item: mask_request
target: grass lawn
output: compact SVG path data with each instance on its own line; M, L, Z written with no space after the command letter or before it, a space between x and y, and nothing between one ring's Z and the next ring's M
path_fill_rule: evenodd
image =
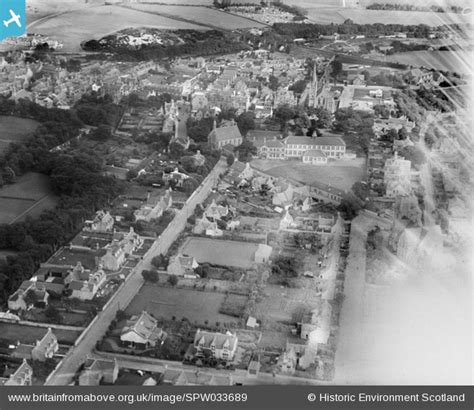
M338 161L336 165L314 166L315 165L304 164L300 161L296 160L268 160L256 159L252 161L252 165L271 175L278 177L288 177L308 185L315 183L323 183L332 186L341 190L349 190L355 182L365 179L365 159L361 158L353 160L346 160Z
M18 179L16 183L2 187L0 190L0 223L9 223L18 218L20 220L29 216L36 217L43 211L47 209L51 209L55 207L57 203L57 199L52 193L48 178L44 175L36 173L28 173Z
M231 266L243 268L249 268L253 265L254 257L258 245L254 243L250 243L224 240L220 240L197 237L191 237L186 240L181 249L181 253L192 256L200 263L208 263L226 266Z
M226 315L220 314L219 310L225 298L225 294L187 289L180 289L147 284L140 289L140 291L127 307L126 312L129 315L138 315L144 310L158 318L162 317L166 319L171 319L174 315L177 321L185 317L192 323L203 324L205 320L208 320L210 325L215 325L216 320L220 322L222 326L225 322L236 322L236 319Z
M37 121L30 119L23 118L11 116L6 116L0 115L0 141L7 142L20 142L27 138L31 133L35 131L39 124Z
M258 319L263 318L264 321L275 322L288 322L292 320L292 313L300 306L306 306L312 309L318 306L320 299L311 288L285 288L274 285L267 285L264 292L265 296L262 301L258 303L255 315Z
M22 343L34 343L37 339L41 339L47 331L47 328L41 327L22 325L19 324L2 322L0 326L2 330L0 338L15 343L19 341ZM73 344L82 331L80 330L76 331L57 329L53 329L53 332L56 336L60 344Z

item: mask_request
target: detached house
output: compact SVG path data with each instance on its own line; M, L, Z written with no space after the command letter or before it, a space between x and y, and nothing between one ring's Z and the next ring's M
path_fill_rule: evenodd
M106 275L101 266L96 270L92 271L84 268L79 261L72 270L66 280L67 285L68 283L68 288L71 292L70 298L77 298L83 300L90 300L94 298L97 292L106 280Z
M11 295L8 300L8 309L15 311L22 310L26 310L33 306L44 307L48 305L49 295L45 288L44 284L35 280L29 280L23 282L20 286L18 290Z
M217 205L216 201L214 199L211 204L207 207L204 213L205 217L214 221L219 220L225 217L229 214L229 207L227 206Z
M93 220L86 220L84 228L85 231L98 232L112 232L114 224L114 220L108 211L106 212L101 210L96 212L96 214Z
M198 329L194 339L194 347L196 350L196 356L201 357L208 355L217 359L232 361L234 357L237 348L238 340L237 336L228 332L226 334L204 331Z
M88 358L84 364L84 368L79 376L79 386L91 386L98 385L102 382L109 384L113 384L117 380L119 371L119 367L116 359L112 360L100 359L94 359Z
M120 337L121 342L126 345L132 347L138 347L143 348L154 347L164 341L167 336L163 329L157 326L157 320L145 311L144 311L138 316L133 316L126 324L122 330Z
M169 264L167 268L167 273L171 275L182 276L195 276L194 271L199 265L195 258L191 256L178 254L170 259Z
M12 355L12 356L26 359L30 359L42 361L52 358L57 351L59 347L58 342L56 337L49 327L45 335L41 339L36 341L34 345L26 344L19 343L16 348Z
M25 358L21 365L8 377L0 377L0 386L31 386L32 384L33 370L31 366L27 362Z
M172 205L172 201L171 188L170 188L159 198L148 199L144 205L139 209L134 212L134 216L136 221L142 220L148 222L153 219L161 217L165 211L169 209Z
M94 258L97 266L102 265L103 269L115 271L119 270L129 255L133 254L136 250L142 246L143 240L138 234L134 232L133 228L131 227L128 233L114 233L113 241L98 251L98 255Z

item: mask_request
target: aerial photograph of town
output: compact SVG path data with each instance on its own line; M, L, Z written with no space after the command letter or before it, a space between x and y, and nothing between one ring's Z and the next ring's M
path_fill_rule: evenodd
M26 34L0 40L0 386L156 386L156 391L167 386L344 385L472 385L472 287L474 160L472 95L473 77L473 2L465 0L26 0ZM19 14L10 9L11 18L0 15L4 27L21 25Z

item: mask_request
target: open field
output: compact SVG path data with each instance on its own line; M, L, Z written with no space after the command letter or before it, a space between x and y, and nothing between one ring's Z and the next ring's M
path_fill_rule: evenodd
M418 51L416 52L411 52L399 53L387 56L387 61L410 65L417 67L425 67L429 69L433 68L438 70L456 72L460 74L470 75L472 71L474 53L470 51L454 52L456 51Z
M255 315L258 318L263 318L267 320L278 322L288 322L292 320L292 314L299 306L304 306L310 309L313 309L317 307L321 300L313 289L305 288L281 288L280 286L272 285L266 285L264 292L265 296L262 301L258 303Z
M155 285L145 284L126 309L127 315L134 315L139 314L144 310L158 318L162 317L169 320L174 316L176 320L180 320L184 317L188 319L191 323L203 324L206 319L212 324L219 320L222 323L235 320L231 316L220 314L219 309L225 298L225 294L220 293L200 291L189 289L179 289L166 287L162 287Z
M26 139L29 135L35 131L38 125L38 122L30 119L21 118L12 116L0 116L0 154L7 148L10 143L15 142L20 142Z
M191 237L186 240L181 249L181 253L192 256L200 263L207 263L225 266L231 266L243 268L249 268L253 265L254 257L258 245L254 243L250 243L224 240L220 240L197 237Z
M28 32L42 34L58 40L64 43L62 51L71 52L81 51L80 43L86 40L94 39L98 39L104 36L126 28L141 27L149 27L161 29L186 29L203 30L202 26L184 22L144 12L129 9L117 6L101 6L84 9L81 9L43 19L33 23L29 26Z
M15 343L18 341L22 343L34 343L36 340L41 338L47 332L47 328L42 327L30 326L13 323L1 322L0 326L2 330L0 338ZM82 330L74 331L58 329L53 329L53 332L58 339L59 343L66 344L73 344L80 334Z
M252 161L252 165L270 175L292 178L305 184L321 183L330 185L341 190L349 190L355 182L365 179L365 161L362 157L354 160L338 161L337 165L316 166L305 164L297 160L285 161L287 160L265 160L257 159Z
M431 26L438 26L446 24L462 24L469 23L471 19L469 15L465 15L452 13L438 13L419 11L403 11L381 10L369 10L362 8L353 8L331 7L326 8L309 6L305 7L308 12L307 16L313 22L322 24L337 23L343 23L346 19L350 19L359 24L371 24L375 23L390 24L397 22L402 22L407 25L425 24Z
M195 21L197 23L228 30L256 27L264 27L264 24L239 16L206 7L180 6L173 6L154 4L140 4L136 3L131 5L132 8L137 10L160 14L169 17L175 16L187 20Z
M42 0L28 0L27 5L27 24L31 24L33 22L51 15L81 8L90 7L93 5L104 4L103 0L50 0L46 1Z
M429 7L433 5L437 6L446 7L456 6L459 7L467 7L469 2L466 2L466 0L417 0L415 4L412 0L382 0L384 1L378 0L359 0L361 6L365 7L372 4L376 3L391 4L396 4L405 5L403 4L415 5L418 7Z
M18 179L15 184L5 186L0 189L0 223L10 223L17 219L20 220L29 215L34 217L39 215L44 210L53 208L57 204L57 199L52 193L48 178L42 174L34 173L28 173Z

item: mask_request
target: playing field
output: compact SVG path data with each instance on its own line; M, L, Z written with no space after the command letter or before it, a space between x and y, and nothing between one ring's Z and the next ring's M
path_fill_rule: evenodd
M252 165L273 176L288 177L305 184L322 183L344 191L349 190L355 182L365 179L365 161L362 157L354 160L340 161L335 165L329 165L319 166L304 164L300 161L295 160L291 161L277 160L264 160L258 159L252 161Z
M7 148L10 143L15 142L19 142L23 141L36 130L39 122L29 119L22 118L11 116L0 116L0 154Z
M219 309L225 298L225 294L221 293L200 291L189 289L179 289L146 284L140 290L136 296L127 307L126 312L129 316L139 314L144 310L157 317L162 317L169 320L174 316L176 320L180 320L184 317L191 321L200 324L207 320L214 325L217 320L223 323L235 320L230 316L224 315L219 313Z
M259 244L224 240L220 240L197 237L189 237L181 249L181 253L192 256L200 263L207 263L225 266L230 266L244 268L251 268L258 245Z
M7 185L0 189L0 223L11 223L18 220L19 221L29 216L36 217L44 210L54 208L57 202L57 198L52 193L48 178L44 175L36 173L28 173L18 179L16 183L11 185Z
M71 52L81 51L80 42L92 39L98 39L107 35L126 28L141 27L148 27L164 29L186 29L203 30L202 26L197 25L131 9L117 6L99 6L67 12L57 15L53 15L37 21L31 24L28 29L31 32L47 35L51 38L61 41L64 45L62 51Z

